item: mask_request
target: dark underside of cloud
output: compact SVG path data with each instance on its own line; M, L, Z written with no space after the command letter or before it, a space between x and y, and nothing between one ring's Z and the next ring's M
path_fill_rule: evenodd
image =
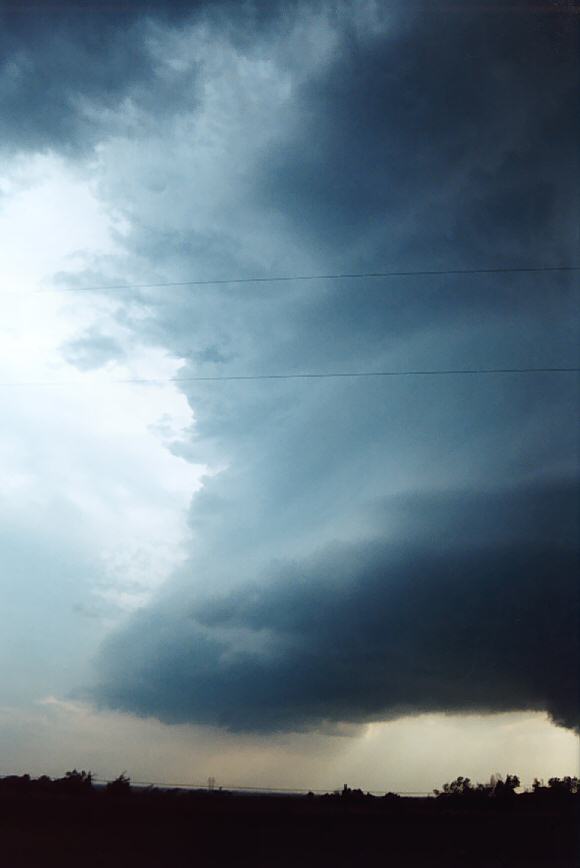
M398 513L407 516L406 527L394 540L378 539L348 546L338 544L303 562L273 564L268 580L243 585L225 594L170 602L137 614L129 627L109 641L101 658L103 680L92 696L99 704L167 721L212 724L235 730L269 731L316 728L333 721L364 722L429 711L470 712L545 710L561 726L579 727L578 584L578 507L576 490L566 485L482 495L453 494L412 498L396 504Z

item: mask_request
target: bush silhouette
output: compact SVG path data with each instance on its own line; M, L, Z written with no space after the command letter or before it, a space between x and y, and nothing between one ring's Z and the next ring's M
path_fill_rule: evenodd
M110 796L126 796L131 794L131 784L130 779L124 771L115 779L106 784L105 793Z
M502 798L510 798L516 795L515 791L520 785L520 780L517 775L507 774L504 781L501 775L494 775L488 784L478 783L474 785L468 777L459 776L452 781L444 784L441 790L435 788L434 793L437 797L460 799Z
M87 795L93 792L93 773L89 771L73 769L72 771L67 771L64 777L55 781L56 787L62 792L72 796L81 795Z

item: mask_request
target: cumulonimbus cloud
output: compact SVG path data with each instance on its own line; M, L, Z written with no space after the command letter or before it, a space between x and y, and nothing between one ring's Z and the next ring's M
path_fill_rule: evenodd
M578 586L577 502L573 488L563 485L484 495L464 494L418 497L399 505L411 518L398 541L372 540L349 545L335 544L311 559L271 566L270 575L224 594L189 599L185 593L170 605L154 607L137 615L130 626L110 640L101 657L102 680L92 697L108 706L167 721L213 724L235 730L265 731L314 728L333 721L364 722L424 711L493 712L516 710L546 710L557 724L579 727Z
M421 379L318 382L183 386L197 419L192 442L171 447L195 461L227 466L193 501L190 523L202 550L167 592L111 638L103 650L96 702L161 719L265 730L316 727L326 720L372 720L409 711L543 709L569 727L578 723L574 495L557 480L577 477L577 452L571 424L575 395L570 378L500 377L492 379ZM86 25L66 22L40 54L51 68L47 98L27 75L14 79L11 135L20 148L78 148L101 137L100 163L110 204L127 218L127 272L172 278L247 276L312 270L326 272L568 263L576 247L576 189L569 176L577 148L578 115L566 110L575 86L570 17L537 15L530 2L474 9L451 2L445 16L428 4L393 4L393 15L361 23L360 5L325 3L314 26L299 3L288 7L296 45L304 46L304 58L286 48L287 19L271 16L272 31L256 33L249 18L214 18L212 31L197 33L205 60L185 53L172 65L178 17L164 20L152 63L145 16L131 14L112 28L98 20L109 63L99 68L92 47L83 76L69 81L70 58L85 52ZM341 370L566 365L577 356L572 307L577 290L568 275L509 275L468 280L452 275L429 281L298 283L136 293L118 310L125 326L184 361L184 376ZM73 347L79 366L103 356L102 336L91 333ZM139 108L141 123L125 135L123 101ZM22 56L11 50L13 76L26 70L33 38ZM326 36L331 47L321 60L307 45ZM390 509L392 494L416 488L420 493ZM54 110L45 115L34 110L42 96ZM67 49L52 67L60 33ZM466 493L451 498L440 491L461 485ZM198 72L209 86L197 91Z

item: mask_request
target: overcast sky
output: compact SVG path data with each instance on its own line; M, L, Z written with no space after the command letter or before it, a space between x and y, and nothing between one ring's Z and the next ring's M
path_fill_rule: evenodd
M578 18L565 2L258 2L0 2L0 390L0 586L2 595L0 733L4 770L56 774L74 766L147 780L205 780L253 785L427 790L460 773L484 780L497 771L532 777L578 773L579 669L578 375L569 372L313 379L195 381L200 378L308 373L578 367L578 276L516 269L579 264ZM246 282L183 286L183 282L392 271L456 271L507 268L505 273Z

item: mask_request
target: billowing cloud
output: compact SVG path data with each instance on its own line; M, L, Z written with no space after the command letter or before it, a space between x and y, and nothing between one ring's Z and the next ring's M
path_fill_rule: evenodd
M124 0L120 2L86 2L82 0L65 0L54 5L15 0L1 0L0 5L0 102L3 119L1 147L23 151L57 150L72 155L88 152L100 141L116 134L143 134L147 117L161 124L167 114L194 105L197 98L196 57L190 57L192 75L183 76L179 61L170 55L160 55L157 49L159 29L184 26L187 22L216 17L233 30L241 16L248 27L259 27L279 5L261 1L240 7L230 0L213 5L205 0Z
M222 469L194 499L191 511L192 556L159 598L109 641L103 653L97 699L105 705L163 719L267 730L318 727L326 721L364 721L421 711L547 710L560 724L578 725L574 683L578 676L573 486L577 483L574 380L566 375L514 375L499 377L182 385L196 414L196 434L179 454ZM570 261L576 244L575 191L569 183L577 121L566 112L574 66L568 18L507 10L464 10L452 3L447 14L370 14L370 3L361 12L295 17L292 34L277 40L272 30L242 44L217 37L202 57L209 87L188 122L200 137L184 137L183 118L161 137L152 136L139 160L133 143L117 140L101 150L108 196L126 204L128 264L169 279L293 272L548 264ZM497 275L418 280L314 282L143 291L123 311L123 324L184 360L181 376L313 371L548 366L576 364L575 288L567 275ZM298 64L287 47L299 34L305 48ZM303 33L314 34L323 49L316 57Z
M559 724L579 727L578 678L578 507L574 490L561 486L480 495L462 494L402 500L404 521L395 541L376 539L355 544L330 546L314 558L272 565L267 576L229 592L192 598L188 606L181 597L179 611L167 605L139 615L128 630L108 642L104 655L104 683L96 695L110 706L167 721L209 723L236 729L272 730L316 727L328 722L378 720L413 712L547 710ZM400 504L389 505L396 516Z
M57 149L72 153L94 143L107 127L108 113L123 106L126 112L149 99L153 90L168 97L172 91L169 66L164 71L156 69L151 52L151 29L155 20L182 20L197 4L174 2L158 2L88 3L71 0L55 4L3 1L0 5L1 38L0 92L3 120L3 147L30 150Z
M255 193L266 206L283 215L306 249L315 248L356 271L411 262L417 267L458 267L463 264L542 263L566 261L577 243L578 192L569 181L577 162L577 142L580 129L577 113L567 111L578 83L578 67L574 49L576 23L573 16L548 14L557 10L520 3L470 5L452 2L444 6L414 2L382 16L382 26L361 35L355 14L339 32L331 61L298 85L287 137L260 162ZM490 289L480 284L459 294L454 304L490 304Z
M111 636L101 654L97 702L145 716L263 731L320 727L328 722L359 722L423 711L547 710L557 722L577 726L574 568L577 564L572 486L577 483L576 386L569 374L181 384L197 423L186 436L166 440L172 454L214 470L189 510L189 556L160 594ZM576 185L578 118L569 108L577 79L573 15L536 4L386 4L369 3L273 4L236 4L168 6L123 4L122 10L62 16L51 33L40 20L25 37L22 15L8 19L4 76L10 146L22 149L60 148L85 164L101 200L118 222L115 256L93 256L84 274L77 259L57 281L83 285L156 282L285 274L568 264L578 243ZM496 274L418 279L314 281L135 290L117 295L105 316L64 341L61 352L85 374L131 360L148 371L143 355L130 355L130 345L167 352L166 369L183 377L336 371L569 366L577 360L577 289L569 274ZM24 69L44 63L48 75L43 93Z

